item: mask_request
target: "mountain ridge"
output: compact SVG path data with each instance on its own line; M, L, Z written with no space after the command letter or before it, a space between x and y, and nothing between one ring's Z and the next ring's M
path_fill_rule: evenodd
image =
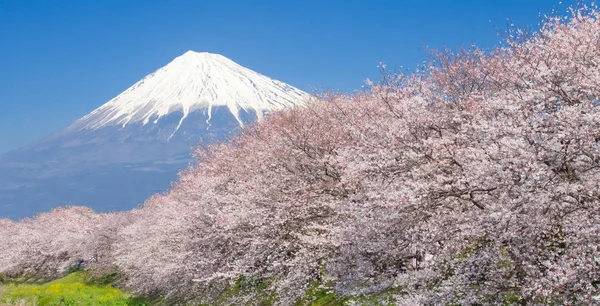
M309 97L306 93L294 87L262 75L240 65L221 55L207 52L196 52L190 50L145 77L106 103L69 126L66 130L89 129L97 129L109 125L120 125L124 128L127 124L141 122L145 125L151 122L155 124L164 116L175 111L182 111L182 116L179 126L191 111L206 110L210 120L212 108L216 106L226 106L243 127L244 123L239 117L239 110L253 110L260 120L266 112L282 109L295 105L297 101Z
M192 148L200 143L206 144L224 140L246 125L257 120L274 111L304 105L310 96L295 87L259 74L217 54L189 51L139 81L117 96L67 127L21 148L0 155L0 217L19 218L66 204L87 205L98 211L131 209L155 193L166 191L179 172L195 161L190 154Z

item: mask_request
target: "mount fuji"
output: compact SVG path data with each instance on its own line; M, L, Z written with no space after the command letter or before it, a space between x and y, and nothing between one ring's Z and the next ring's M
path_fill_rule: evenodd
M134 208L154 193L166 191L181 169L185 168L192 162L191 149L199 143L209 143L225 139L236 132L242 127L275 111L304 105L310 96L301 90L243 67L222 55L189 51L141 80L105 104L65 128L39 141L0 156L0 217L18 219L62 205L86 205L100 212Z

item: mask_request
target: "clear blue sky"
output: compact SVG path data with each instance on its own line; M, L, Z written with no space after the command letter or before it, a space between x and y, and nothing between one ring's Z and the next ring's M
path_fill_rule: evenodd
M0 0L0 153L19 147L63 128L107 101L146 75L188 50L220 53L251 69L308 91L336 90L346 92L360 89L365 78L378 79L377 65L381 60L391 67L412 67L428 58L422 47L437 48L445 46L453 49L472 44L488 48L500 42L495 28L504 28L508 17L519 27L537 27L540 13L549 13L556 7L563 14L571 1L564 1L559 7L558 0L390 0L334 1L320 0L298 1L225 1L167 1L139 0L55 1Z

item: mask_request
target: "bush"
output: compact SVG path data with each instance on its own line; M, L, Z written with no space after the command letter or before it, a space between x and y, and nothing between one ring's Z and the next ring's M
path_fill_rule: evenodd
M84 272L76 272L65 277L45 284L19 284L15 283L7 285L2 288L3 293L0 297L0 303L11 305L80 305L84 306L101 305L105 306L112 305L140 305L151 305L145 298L131 296L117 289L107 286L96 286L87 284L88 278L88 274Z

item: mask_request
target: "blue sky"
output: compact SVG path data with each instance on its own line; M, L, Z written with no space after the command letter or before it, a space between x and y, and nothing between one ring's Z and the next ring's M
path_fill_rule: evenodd
M188 50L205 51L223 54L242 65L310 92L329 90L348 92L359 90L365 78L378 79L377 63L383 61L390 67L413 67L427 59L424 47L433 48L447 47L453 49L472 44L487 48L499 44L496 28L505 28L508 17L518 27L537 27L540 13L549 13L557 7L562 14L573 1L535 0L388 0L338 1L318 0L296 1L209 1L159 1L147 0L61 1L0 0L0 153L19 147L63 128L107 101L140 79Z

